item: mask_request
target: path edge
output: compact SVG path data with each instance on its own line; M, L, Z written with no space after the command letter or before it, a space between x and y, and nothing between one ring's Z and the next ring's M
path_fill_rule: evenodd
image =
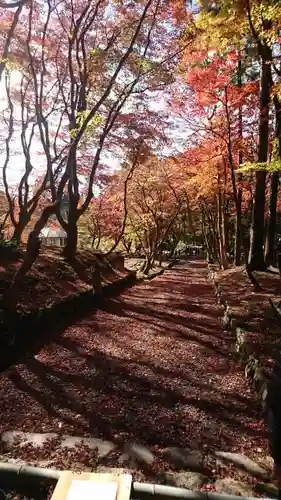
M223 311L222 323L224 330L229 330L232 334L232 338L234 346L234 350L240 362L244 368L244 375L249 382L255 393L262 410L266 410L266 404L268 388L268 379L259 359L254 354L251 349L250 345L247 341L247 331L241 327L229 305L222 293L219 281L216 278L216 266L207 262L209 279L213 286L217 302Z
M95 294L92 289L73 294L61 300L56 301L49 306L48 305L24 315L20 314L14 314L12 318L2 324L3 329L1 333L2 335L0 366L0 374L8 369L13 365L21 361L27 354L29 349L33 351L46 344L54 338L53 334L49 334L50 330L54 329L65 320L65 328L71 324L71 317L75 321L76 318L91 310L99 310L102 299L117 296L126 289L139 283L154 279L168 270L174 265L175 261L171 261L167 267L153 273L148 277L142 277L137 275L136 271L128 271L127 275L120 278L108 284L103 286L101 294ZM40 331L40 338L38 338L38 331Z

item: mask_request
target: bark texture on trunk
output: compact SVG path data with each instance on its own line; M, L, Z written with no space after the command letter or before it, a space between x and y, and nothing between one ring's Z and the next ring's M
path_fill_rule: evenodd
M224 199L224 195L222 192L220 184L220 177L218 174L218 188L219 186L217 200L218 222L218 231L219 241L220 263L222 268L227 270L228 264L227 252L226 237L225 208Z
M276 221L277 209L276 211L277 205L278 192L279 182L279 172L276 172L271 175L270 204L269 209L269 217L268 221L266 238L265 253L265 261L268 266L276 264L275 245Z
M241 183L242 179L241 173L237 176L236 193L236 210L235 233L234 263L238 266L241 264L241 248L243 243L242 214L242 196L243 196ZM239 105L238 116L238 126L239 140L241 144L238 155L238 159L239 167L243 162L242 144L243 136L243 113L242 104L240 101ZM242 85L242 63L240 58L238 65L238 85L241 89Z
M76 252L77 248L78 236L77 224L75 219L70 218L68 222L67 231L67 241L63 253L66 257L70 259L75 257Z
M242 212L241 214L242 206L242 188L238 186L237 193L236 218L235 223L235 241L234 258L234 262L237 267L241 264L241 257L242 235Z
M265 270L266 266L263 249L265 237L264 219L265 207L266 171L261 170L256 172L255 181L255 192L253 202L252 221L250 235L249 267L253 270ZM260 112L259 125L259 136L258 163L267 163L268 154L269 120L269 115L270 93L272 81L271 72L271 65L269 61L271 60L271 52L266 46L265 51L262 55L261 84Z
M270 206L269 207L269 217L267 229L266 241L265 256L265 260L267 265L276 265L276 258L275 241L276 227L277 205L278 194L279 184L279 179L280 175L278 171L271 174ZM278 154L279 160L281 157L281 103L276 95L274 98L275 111L276 123L276 138L278 142Z
M14 225L14 231L12 236L12 240L16 242L20 243L22 238L22 235L26 227L30 220L31 216L31 214L27 212L27 211L23 209L24 210L20 210L19 214L18 223Z
M264 222L265 200L266 172L258 171L260 172L256 172L256 182L254 198L253 202L253 206L252 221L250 233L250 242L249 263L251 270L265 270L266 266L264 258Z

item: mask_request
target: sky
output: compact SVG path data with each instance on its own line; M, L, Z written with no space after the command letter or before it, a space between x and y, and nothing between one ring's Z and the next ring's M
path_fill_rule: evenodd
M22 152L20 136L20 131L15 131L14 136L15 140L11 149L11 156L7 170L7 175L9 184L16 185L18 184L24 172L25 158ZM186 125L183 121L179 120L171 119L171 127L167 131L173 143L171 147L164 146L160 153L165 156L174 155L176 151L181 152L184 150L182 143L188 132ZM5 161L6 155L5 137L7 136L7 125L2 122L5 108L7 108L7 101L5 89L5 80L3 75L0 85L0 175L0 188L3 188L3 166ZM38 154L42 149L40 140L35 140L32 149L32 157L36 172L36 177L45 171L44 155ZM166 98L162 97L156 101L153 97L150 104L151 110L161 112L167 110L167 105ZM110 153L103 158L104 162L109 165L110 169L113 170L120 168L120 161ZM15 117L20 119L20 110L19 107L15 110ZM14 75L15 85L19 82L19 75Z
M14 134L14 138L13 147L11 152L11 156L7 171L8 183L17 185L24 172L25 160L21 147L20 132L18 129ZM188 134L187 125L179 119L177 120L171 116L171 127L166 131L172 142L171 147L165 146L161 151L161 155L168 156L177 152L182 152L184 148L183 143ZM7 125L2 121L4 111L7 106L7 101L5 89L5 77L3 73L0 83L0 189L2 185L3 167L6 156L5 138L7 135ZM42 147L40 140L34 140L31 151L32 160L36 169L36 177L45 171L44 155L40 154ZM161 112L167 110L167 96L156 100L152 95L150 106L152 110ZM107 163L112 170L116 169L120 167L120 161L109 153L103 160ZM16 86L20 81L21 76L19 72L13 71L13 84ZM20 111L19 107L15 107L15 113L20 120ZM192 4L194 7L194 0L192 0Z

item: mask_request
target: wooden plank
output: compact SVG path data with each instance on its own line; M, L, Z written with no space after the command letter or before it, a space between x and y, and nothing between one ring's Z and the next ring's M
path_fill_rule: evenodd
M83 498L86 500L90 499L97 500L129 500L130 496L132 477L128 474L124 474L120 475L108 473L89 473L75 474L68 471L62 472L53 494L51 500L82 500ZM81 482L81 486L79 488L79 482Z
M51 498L51 500L55 500L66 499L69 488L71 483L72 473L67 471L63 471L60 476L60 478L57 484L53 494Z
M110 481L106 482L98 482L90 480L82 480L72 480L70 487L67 494L67 500L77 500L81 499L86 500L98 499L111 500L116 500L119 485L118 482L114 482Z
M119 487L118 491L117 500L129 500L130 498L131 489L132 483L132 476L128 474L125 474L121 476L122 480L119 483Z

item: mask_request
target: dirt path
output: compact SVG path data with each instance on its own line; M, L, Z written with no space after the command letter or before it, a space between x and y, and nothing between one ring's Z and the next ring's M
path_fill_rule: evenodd
M93 436L119 442L138 442L155 450L169 446L189 447L201 450L222 450L243 452L250 456L259 449L264 451L267 447L264 428L255 401L240 369L234 361L229 334L223 331L220 320L221 311L217 308L212 287L208 280L206 266L202 261L183 262L151 282L134 286L117 298L106 300L102 308L65 331L64 335L40 351L37 356L17 366L0 380L0 431L15 429L37 432L62 432L66 434Z

